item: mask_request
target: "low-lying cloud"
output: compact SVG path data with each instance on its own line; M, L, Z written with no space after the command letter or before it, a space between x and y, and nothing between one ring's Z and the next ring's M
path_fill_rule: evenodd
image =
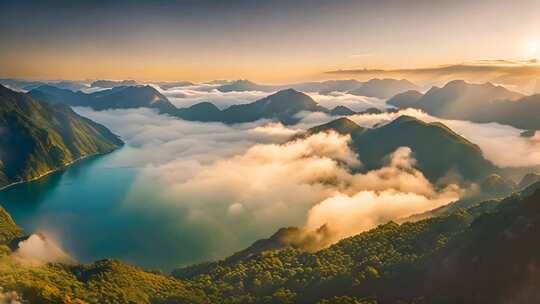
M410 148L400 148L392 156L388 166L362 174L351 173L348 168L361 166L361 162L348 146L350 138L333 133L321 133L284 144L261 144L253 146L244 154L221 160L204 167L188 180L176 175L176 166L182 167L183 159L155 169L154 173L170 185L168 192L171 201L177 201L187 213L187 219L195 225L213 226L216 231L227 231L237 236L247 228L259 235L267 235L282 226L301 225L306 220L306 231L314 231L325 225L330 233L315 246L319 248L333 243L344 237L350 236L374 227L379 224L435 208L459 198L460 192L456 185L439 191L414 167L415 160L410 157ZM230 235L222 235L222 246L235 241Z
M240 91L222 92L217 89L220 85L208 84L197 84L195 85L177 87L164 90L157 86L153 86L163 94L177 107L188 107L194 104L202 102L211 102L219 108L223 109L236 104L246 104L264 98L272 93L257 91ZM318 103L326 108L331 109L340 105L348 107L355 111L362 111L370 108L385 109L389 107L385 104L385 100L373 97L358 96L341 92L333 92L326 94L322 94L315 92L305 92Z
M26 239L19 242L18 245L18 249L14 252L14 256L22 261L34 264L39 264L53 262L58 262L69 263L74 261L69 255L65 253L55 241L41 233L36 233L31 235Z
M266 121L230 126L219 123L197 123L157 114L149 109L99 111L79 108L78 112L106 125L123 137L128 145L118 153L125 155L119 161L140 169L120 209L155 230L154 242L165 248L175 259L163 263L172 267L196 261L223 257L245 247L257 239L267 237L283 226L297 226L309 231L325 226L331 233L311 246L319 249L340 239L374 227L379 224L428 210L457 199L461 192L456 188L437 189L415 167L408 148L398 149L385 167L362 174L351 172L350 168L361 167L361 156L351 151L348 144L351 138L333 133L322 133L288 142L284 141L320 121L305 122L290 127ZM139 192L149 184L156 185L150 200L141 200L145 195ZM337 220L345 212L344 205L352 211L341 219ZM322 119L330 119L326 115L319 113Z
M98 112L84 108L76 108L77 112L103 124L122 136L128 145L112 155L114 166L136 168L136 175L115 212L120 212L145 227L152 227L151 231L129 231L124 242L139 242L144 248L126 246L127 260L170 268L198 261L223 257L245 247L257 239L267 237L283 226L299 226L311 238L310 249L317 249L391 220L397 220L447 204L462 195L462 190L454 186L442 189L433 185L417 170L409 149L405 147L398 149L383 168L360 174L351 172L349 168L361 166L362 155L355 155L348 147L349 137L335 134L319 134L289 142L285 140L312 126L335 119L323 113L300 113L301 121L297 125L287 126L265 120L231 126L220 123L191 122L159 114L149 109L115 110ZM410 115L426 121L440 121L482 148L487 158L500 165L520 165L535 163L533 146L527 148L526 144L534 144L534 138L528 139L520 136L520 130L496 124L479 124L462 121L442 120L411 109L392 113L356 115L349 117L361 125L371 127L391 121L401 115ZM520 143L512 147L513 157L503 155L509 143ZM152 238L152 245L145 245L148 238ZM156 246L164 249L156 253Z
M153 86L164 95L176 106L181 108L190 106L202 102L211 102L219 108L222 109L235 104L246 104L262 98L270 94L269 93L257 91L243 91L221 92L217 89L220 85L210 84L195 84L197 85L184 86L171 88L167 90L163 90L158 86Z
M329 109L331 109L337 106L345 106L351 109L351 110L359 112L370 108L385 109L392 107L387 105L385 100L379 98L373 97L359 96L345 93L341 92L332 92L328 94L312 93L308 93L308 95L321 105Z
M325 230L323 236L319 241L319 246L326 246L346 237L352 236L392 220L403 218L444 205L459 198L463 191L456 185L451 185L439 191L424 177L422 173L414 168L415 161L411 156L411 149L402 147L392 154L389 164L381 169L371 171L365 174L353 175L354 185L349 194L345 193L340 193L324 200L309 210L305 230L317 235L323 226Z

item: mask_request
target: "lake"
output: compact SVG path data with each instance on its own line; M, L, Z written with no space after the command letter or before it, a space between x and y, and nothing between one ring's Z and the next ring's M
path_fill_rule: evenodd
M138 211L124 208L125 203L145 205L150 207L157 204L159 184L140 175L142 167L121 165L132 148L126 146L110 154L90 158L74 164L66 170L52 174L37 181L22 184L0 191L0 202L11 214L17 223L24 228L25 232L43 231L60 242L62 247L70 254L82 262L89 262L103 258L117 258L146 267L168 270L179 265L200 260L205 254L198 241L180 231L171 234L162 224L174 219L167 218L165 214Z

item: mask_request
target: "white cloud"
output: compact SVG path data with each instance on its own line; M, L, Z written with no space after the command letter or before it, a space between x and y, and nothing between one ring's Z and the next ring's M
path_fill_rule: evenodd
M239 92L235 91L231 92L221 92L216 89L220 85L201 84L198 84L190 86L185 86L173 88L166 90L161 89L159 86L153 86L163 94L177 107L187 107L200 102L210 102L217 106L218 108L223 109L231 105L238 104L244 104L249 103L267 96L270 93L255 91L245 91Z
M166 192L169 202L176 202L169 205L169 212L180 212L185 215L182 225L188 222L195 226L202 226L213 231L225 231L216 241L215 246L239 249L246 240L241 237L249 226L249 235L267 236L281 226L300 225L307 219L306 229L316 229L325 223L330 229L333 237L325 239L325 246L344 237L355 234L392 219L396 219L432 209L457 199L461 193L455 186L439 191L415 168L408 148L398 149L387 166L364 174L353 174L346 168L361 166L360 162L348 146L349 138L332 133L322 133L282 145L272 144L259 144L252 147L243 154L219 160L199 168L193 177L185 178L183 160L178 160L153 169L154 179L161 179L169 186ZM330 212L347 213L343 210L338 211L336 203L343 202L346 197L356 204L347 217L343 217L340 224L338 214Z
M399 149L386 167L362 174L351 173L348 168L361 166L361 157L354 154L348 146L349 137L334 134L320 134L282 144L290 136L316 124L334 119L322 113L308 113L299 125L287 126L267 121L230 126L219 123L206 123L190 122L157 113L148 109L114 110L99 112L84 108L76 108L77 112L104 124L123 137L127 144L114 162L117 166L130 166L140 168L130 191L121 205L123 210L146 218L145 222L155 223L154 228L161 235L183 235L192 244L203 242L199 259L220 258L243 248L258 238L266 237L281 227L293 225L313 229L325 222L332 231L332 237L324 240L325 244L372 227L387 220L395 219L434 208L457 198L460 192L452 188L437 190L416 168L407 148ZM351 209L350 218L342 219L351 229L345 230L334 219L337 214L330 213L335 203L336 207L354 204L359 208ZM138 189L145 189L149 183L153 184L152 201L140 200ZM174 244L162 245L178 249Z
M413 166L415 162L410 156L411 150L407 148L400 148L394 152L388 165L380 169L353 176L352 190L351 194L339 193L326 199L310 209L305 229L309 232L316 233L323 225L327 230L322 245L329 245L343 238L352 236L392 220L408 217L414 214L433 209L458 199L462 192L455 184L439 191L417 170Z
M66 263L73 262L72 258L64 252L50 236L48 237L41 233L36 233L31 235L25 240L18 243L18 248L14 253L15 257L24 261L38 264L52 262L62 262Z
M345 106L351 109L351 110L359 112L371 108L384 109L393 107L387 105L385 100L373 97L359 96L354 95L341 92L332 92L328 94L310 93L307 94L311 97L318 103L326 108L331 109L335 107L340 105Z

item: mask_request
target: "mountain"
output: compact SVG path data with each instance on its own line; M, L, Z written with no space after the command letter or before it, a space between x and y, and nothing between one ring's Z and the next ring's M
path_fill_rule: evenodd
M286 124L291 124L300 120L294 116L299 112L304 111L314 112L315 111L327 112L327 109L317 104L312 98L305 94L292 89L286 89L273 94L249 104L233 105L223 110L223 122L232 123L251 122L262 118L277 119Z
M362 84L360 87L355 89L348 92L350 94L362 96L374 97L381 98L389 98L397 94L411 90L418 90L417 86L409 81L404 79L400 80L392 79L372 79Z
M351 121L344 118L308 130L309 133L333 129L341 133L349 133L352 139L351 147L359 156L364 165L362 170L371 170L381 167L384 163L386 157L398 148L403 146L411 148L413 155L417 161L417 166L431 182L435 182L446 176L449 172L453 172L465 180L472 181L481 180L497 170L493 164L484 158L480 148L457 134L447 127L440 123L426 123L418 119L407 116L401 116L389 123L372 129L361 128Z
M332 92L347 92L354 89L359 87L364 83L353 79L348 80L331 80L319 82L309 82L286 85L285 87L293 88L293 89L304 92L317 92L321 94L328 94Z
M0 206L0 247L7 244L12 240L16 238L21 236L22 232L22 228L18 227L10 215L5 209ZM0 248L0 252L4 251Z
M90 84L91 87L106 88L111 88L123 86L136 86L139 84L134 80L124 80L120 81L106 80L96 80Z
M190 86L195 84L194 83L187 81L179 81L175 82L161 82L157 84L163 89L166 90L176 87Z
M383 111L377 108L372 107L367 109L356 113L357 114L361 115L368 114L379 114L383 113ZM385 112L391 112L392 109L386 109Z
M0 84L5 86L11 89L19 91L29 91L36 88L44 85L48 85L63 89L75 91L81 90L89 87L85 82L64 80L62 81L29 81L17 79L7 79L0 79Z
M481 216L475 220L469 228L436 255L432 261L426 265L427 301L444 298L448 303L537 303L540 299L540 294L536 288L539 277L537 259L540 249L534 242L540 232L540 197L539 184L535 184L521 193L509 197L499 202L496 209Z
M490 83L480 84L471 84L461 80L456 80L448 83L442 88L434 87L417 99L411 94L410 99L399 95L389 99L388 103L402 108L411 107L420 109L432 115L444 118L466 120L483 123L494 122L510 125L522 129L540 129L540 95L534 95L525 97L521 94L508 90L501 86L496 86Z
M460 209L467 209L473 207L482 201L496 201L510 195L518 190L522 190L526 187L519 187L511 180L504 178L497 174L491 174L477 183L478 187L475 191L471 191L458 200L443 206L417 214L411 216L400 220L400 222L414 221L439 216L447 215Z
M358 125L350 119L344 117L332 121L325 124L310 128L307 133L310 134L315 134L321 132L335 131L336 132L343 135L350 134L359 134L365 131L367 129Z
M92 93L75 92L47 85L41 86L27 93L31 98L53 104L61 103L73 106L81 106L90 107L96 110L117 109L121 109L145 107L158 109L160 113L175 114L177 109L166 97L150 86L137 86L117 87Z
M248 80L238 80L231 83L228 83L220 86L216 89L222 92L243 91L254 91L271 92L279 90L279 86L262 85L252 82Z
M471 114L471 120L479 122L496 122L513 126L522 129L527 129L540 130L540 94L529 96L514 100L500 100L493 103L492 105L484 107L473 116Z
M109 152L122 145L122 141L105 127L77 114L64 104L51 104L35 101L27 95L12 91L0 85L0 188L10 184L35 179L53 171L61 169L73 162L85 157Z
M345 116L352 115L356 114L356 112L345 106L340 105L335 107L328 113L333 116Z
M270 238L258 241L247 249L221 261L200 264L172 271L174 277L192 282L206 291L211 300L226 303L267 302L274 303L514 303L509 300L525 299L516 303L535 303L540 297L538 289L537 257L540 252L540 247L536 241L540 228L540 184L535 184L524 191L501 200L480 202L472 207L429 219L401 224L390 222L371 230L343 240L325 249L312 253L299 250L283 241L282 235L295 232L296 228L284 228Z
M2 78L1 80L0 78L0 85L2 85L13 90L22 91L26 91L46 84L45 82L39 81L30 81L19 79L6 78Z
M176 115L186 120L193 121L209 122L216 121L223 121L223 115L222 111L213 104L209 102L202 102L193 105L187 108L182 108L177 110Z
M529 186L538 182L540 182L540 173L536 172L537 173L530 173L525 175L522 179L518 185L519 190L520 189L523 189Z
M399 108L403 108L414 107L417 102L422 98L423 94L418 91L414 90L411 90L404 92L396 95L387 100L387 104L395 106Z
M223 110L219 110L216 106L208 102L199 103L187 108L181 108L176 111L176 116L186 120L203 121L217 121L229 124L251 122L261 119L275 119L287 124L291 124L300 120L295 115L302 111L314 111L329 112L326 108L318 105L312 98L305 94L291 89L286 89L273 94L251 103L238 105L233 105Z
M292 89L283 90L251 103L231 106L223 110L219 110L216 106L208 102L199 103L186 108L176 108L166 97L150 86L139 86L117 87L92 93L75 92L46 85L37 88L27 93L29 97L52 104L66 104L72 106L83 106L90 107L96 110L117 109L138 108L143 107L157 109L160 113L178 117L186 120L195 121L211 122L216 121L230 124L256 121L260 119L276 119L286 124L290 124L299 121L295 116L300 111L314 111L329 112L327 109L317 104L312 98L305 94Z
M74 92L70 90L58 88L54 86L48 85L43 85L29 91L27 95L35 100L43 101L52 104L64 104L72 106L86 106L86 104L90 102L90 94L86 94L80 91Z
M17 251L13 251L6 245L17 241L22 232L4 210L0 208L0 284L5 292L16 292L28 303L218 303L325 303L515 303L536 303L540 298L540 293L537 289L540 223L540 183L536 183L522 191L500 200L479 202L473 206L428 219L400 224L389 222L370 230L342 240L327 248L313 252L307 252L294 246L290 241L299 232L298 227L283 228L269 238L257 241L247 248L223 260L198 264L174 270L171 275L164 275L157 271L148 271L114 260L107 259L88 264L49 263L38 265L23 262Z
M265 85L257 84L248 80L239 80L229 83L224 84L217 88L220 92L243 91L253 91L272 92L280 90L284 90L289 88L304 92L317 92L321 94L327 94L331 92L346 92L359 87L364 83L351 79L349 80L331 80L319 82L308 82L278 85Z
M471 84L461 80L457 80L447 83L443 88L434 87L424 94L413 106L423 110L433 115L450 118L461 119L468 119L472 118L487 105L488 106L498 100L514 100L522 97L522 95L508 90L501 86L496 86L490 83L480 84Z

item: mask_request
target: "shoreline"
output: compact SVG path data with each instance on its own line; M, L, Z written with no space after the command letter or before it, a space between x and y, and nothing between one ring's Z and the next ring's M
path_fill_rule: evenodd
M52 169L43 173L38 176L32 178L11 183L7 185L0 187L0 191L3 191L11 187L18 185L35 181L48 176L54 173L55 173L59 172L68 168L74 164L91 157L99 156L108 154L113 152L122 147L120 145L119 147L110 151L106 152L90 154L83 156L80 157L69 162L65 164L61 167L54 169Z

